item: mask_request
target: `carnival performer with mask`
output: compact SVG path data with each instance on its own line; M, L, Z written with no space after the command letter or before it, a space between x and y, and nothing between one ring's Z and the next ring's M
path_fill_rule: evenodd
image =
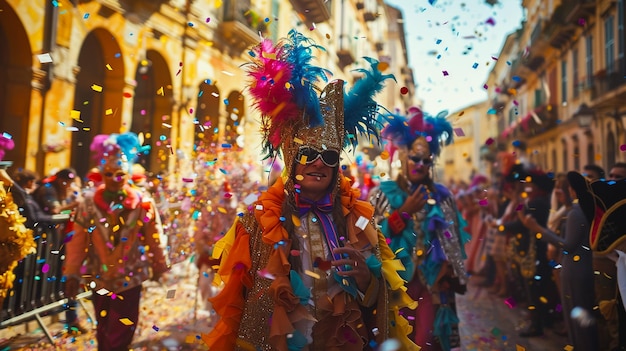
M90 147L103 175L103 183L81 200L76 211L74 230L66 245L66 257L64 271L66 278L65 292L70 298L76 296L82 277L94 290L93 301L97 323L96 337L99 351L126 350L131 344L139 316L139 306L142 283L148 279L157 280L168 270L168 263L159 239L154 202L143 197L140 191L130 186L129 180L132 162L143 149L135 133L127 133L96 136Z
M371 70L360 70L365 75L345 94L342 80L336 80L328 84L320 95L313 83L326 80L328 71L311 65L312 51L319 47L300 33L292 31L288 37L275 45L268 39L252 50L253 61L247 68L252 81L249 89L262 116L265 153L270 158L281 152L285 165L284 172L243 216L237 220L225 237L216 244L213 257L222 257L217 276L225 283L221 293L210 300L221 318L213 331L203 337L210 350L375 350L387 338L396 338L404 350L418 350L406 337L408 323L395 312L400 307L416 305L403 290L403 281L396 272L401 266L372 222L373 208L368 202L358 200L359 193L340 172L340 155L344 147L356 147L356 139L347 135L378 134L375 123L378 107L372 96L383 88L384 76L377 68L379 62L369 59Z
M441 184L435 183L431 175L435 159L439 154L442 146L452 142L452 127L445 119L445 112L435 117L426 116L418 107L410 107L407 116L396 114L384 115L387 124L381 135L388 143L389 154L400 160L402 168L396 180L382 181L378 189L372 190L370 199L376 210L375 217L384 234L390 241L389 245L407 269L401 275L407 282L408 294L420 304L415 311L403 310L413 327L412 337L421 350L445 350L458 349L460 345L458 326L459 321L456 314L455 293L465 293L467 276L464 266L465 253L464 246L470 236L463 230L465 223L456 207L452 193Z

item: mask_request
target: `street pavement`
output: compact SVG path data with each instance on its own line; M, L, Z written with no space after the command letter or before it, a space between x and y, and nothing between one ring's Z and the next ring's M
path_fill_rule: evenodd
M141 302L141 313L131 350L167 351L174 350L208 350L200 338L201 333L209 331L212 326L210 313L196 308L195 300L200 298L196 294L198 279L210 279L205 275L199 274L194 264L185 261L174 266L163 285L152 283L146 284ZM513 307L510 299L494 297L470 279L467 294L457 297L457 307L461 322L460 327L463 350L470 351L498 350L531 351L568 350L566 338L558 335L548 329L543 337L521 338L517 336L517 330L524 319L524 311L519 307ZM65 332L62 320L56 321L51 317L44 317L54 337L55 345L50 344L42 330L34 323L0 330L0 351L17 350L97 350L94 331L81 335L71 335ZM82 308L79 312L86 322L88 317ZM93 315L92 306L88 301L86 305ZM60 313L59 318L64 318L64 313Z

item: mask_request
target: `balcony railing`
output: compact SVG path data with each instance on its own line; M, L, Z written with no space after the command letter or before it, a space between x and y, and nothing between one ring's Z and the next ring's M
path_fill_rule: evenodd
M596 5L596 0L566 0L565 17L566 22L579 22L581 19L586 21L587 19L595 13ZM584 23L578 23L582 25Z
M352 38L348 35L341 35L339 40L339 44L337 49L337 53L339 64L342 68L347 66L355 62L355 55L352 48Z
M591 96L593 100L615 90L620 87L626 84L626 60L622 58L623 59L618 60L615 70L612 72L607 72L604 70L601 71L594 76L592 92Z
M234 54L239 54L244 50L260 41L259 33L266 33L267 27L262 17L256 9L252 8L250 0L224 0L222 7L222 11L218 13L218 32L226 42L229 50L234 51Z
M331 2L323 0L290 0L293 7L296 11L304 16L306 22L310 25L313 23L321 23L329 20L331 16L329 7Z

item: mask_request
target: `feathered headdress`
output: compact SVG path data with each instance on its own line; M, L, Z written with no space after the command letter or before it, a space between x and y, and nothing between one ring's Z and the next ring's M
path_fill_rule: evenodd
M287 37L274 44L267 38L251 50L252 61L246 66L248 75L251 79L249 88L254 101L253 105L258 109L262 116L263 152L266 158L275 157L281 148L288 169L295 153L289 149L305 143L323 149L334 149L340 152L345 146L357 144L357 136L366 134L378 139L381 125L377 122L378 105L373 99L374 95L382 90L385 80L394 76L382 75L378 68L378 61L366 57L367 62L371 65L370 69L359 69L365 76L349 91L343 93L343 82L332 82L320 95L321 89L316 86L319 82L327 82L332 73L328 70L312 64L314 49L325 50L299 32L292 30Z
M13 149L15 145L11 135L7 133L3 133L1 134L0 135L0 160L1 162L4 157L5 153L7 150L11 150Z
M390 142L387 146L391 155L399 148L411 149L412 145L418 140L422 142L432 156L437 157L440 153L443 146L448 145L453 142L453 130L451 125L445 118L447 115L447 111L442 111L436 116L425 115L423 111L417 107L410 107L406 116L396 113L390 113L382 116L386 124L382 132L382 138Z
M127 133L115 134L101 134L95 136L90 146L93 158L98 162L98 166L102 166L109 160L115 158L124 162L122 164L126 171L130 171L130 168L137 158L140 153L147 153L150 149L150 145L142 146L137 135L132 132L125 132Z

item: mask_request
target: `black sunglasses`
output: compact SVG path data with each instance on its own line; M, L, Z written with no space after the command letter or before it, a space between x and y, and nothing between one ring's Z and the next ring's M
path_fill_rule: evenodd
M116 171L115 173L111 172L105 172L104 175L105 177L110 178L114 177L117 178L121 178L127 175L126 174L126 173L122 171Z
M433 162L431 157L424 157L424 158L417 156L410 156L407 158L416 164L429 165L433 164L431 163Z
M297 162L304 164L310 164L320 158L325 165L329 167L334 167L338 165L339 161L339 153L334 150L325 150L320 152L313 148L308 146L304 146L299 148L298 153L296 158Z

